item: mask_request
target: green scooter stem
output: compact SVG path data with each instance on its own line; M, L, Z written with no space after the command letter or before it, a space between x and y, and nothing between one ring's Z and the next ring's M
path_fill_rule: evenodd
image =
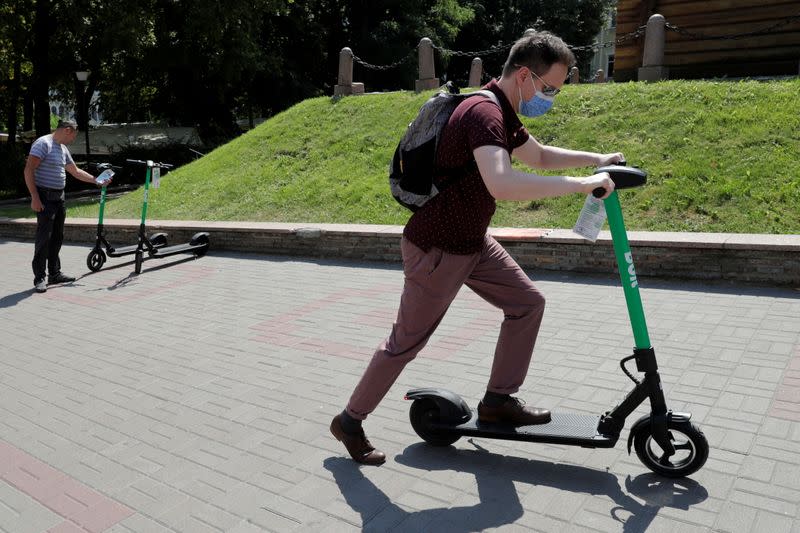
M635 269L617 192L613 191L604 201L610 229L620 277L624 291L629 315L633 331L636 348L643 349L652 348L648 332Z
M101 198L99 212L99 226L102 227L104 215L104 210L106 195L107 188L104 184L101 189Z
M152 169L150 165L148 165L146 171L146 175L145 186L143 196L143 203L141 219L141 224L143 228L145 223L148 203L148 196L149 188L151 177L151 171Z

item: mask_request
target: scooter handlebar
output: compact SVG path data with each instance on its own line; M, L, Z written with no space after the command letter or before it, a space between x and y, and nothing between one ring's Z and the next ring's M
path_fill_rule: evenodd
M126 159L126 162L144 165L153 167L164 168L173 168L175 165L160 162L146 161L134 159Z
M641 186L646 184L647 172L636 167L626 167L626 161L620 161L619 163L597 168L594 173L608 172L615 185L615 189L631 188ZM599 187L592 191L593 197L600 198L605 194L605 188Z

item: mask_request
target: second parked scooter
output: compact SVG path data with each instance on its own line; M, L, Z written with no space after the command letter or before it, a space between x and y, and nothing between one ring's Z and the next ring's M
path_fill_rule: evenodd
M169 164L155 162L151 160L146 161L129 159L125 161L130 163L146 165L146 172L144 194L138 244L135 253L135 273L140 274L145 252L152 258L158 258L185 253L191 253L198 257L205 255L210 245L208 232L199 232L194 234L189 242L170 246L159 247L153 240L147 237L145 223L148 204L148 196L152 177L154 172L160 172L160 168L172 168Z

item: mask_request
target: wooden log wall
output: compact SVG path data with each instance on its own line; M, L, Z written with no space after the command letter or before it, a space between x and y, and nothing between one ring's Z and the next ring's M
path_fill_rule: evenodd
M800 71L800 1L794 0L619 0L617 7L617 39L644 25L652 14L661 13L668 23L694 34L711 37L758 32L787 21L791 22L771 30L767 34L734 39L706 38L678 33L668 29L666 33L665 64L670 70L669 78L689 78L797 75ZM643 37L617 45L615 53L615 81L635 80L638 68L642 66Z

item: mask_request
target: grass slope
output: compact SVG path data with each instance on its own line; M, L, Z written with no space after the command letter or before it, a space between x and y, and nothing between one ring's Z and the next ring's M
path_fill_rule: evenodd
M759 82L672 81L653 84L634 83L566 86L552 111L542 118L524 121L532 134L543 143L598 152L623 151L630 162L648 170L650 177L647 187L621 192L628 229L671 231L705 231L761 233L800 233L800 82L796 80ZM388 192L387 171L391 156L404 128L430 93L397 92L336 99L324 97L304 101L206 156L163 177L161 188L151 195L148 218L159 219L233 220L404 224L409 213L395 203ZM501 202L493 223L497 226L538 227L572 227L584 199L574 196L530 202ZM138 218L143 194L141 189L107 204L107 217ZM69 216L97 216L96 204L69 207ZM570 170L571 175L584 175L592 169Z

